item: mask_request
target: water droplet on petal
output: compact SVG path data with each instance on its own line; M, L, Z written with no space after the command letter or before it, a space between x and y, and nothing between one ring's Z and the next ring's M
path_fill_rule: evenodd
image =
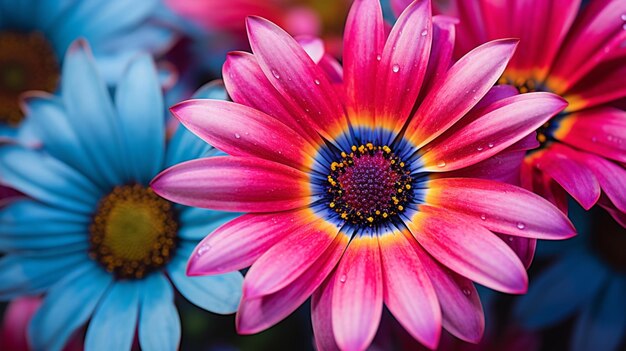
M509 237L508 240L509 242L513 242L514 240L514 238L513 237Z
M394 64L392 67L392 71L395 73L399 72L400 68L401 67L397 64Z
M425 29L421 32L421 36L426 36L428 33L429 32Z
M463 288L462 291L465 296L469 296L471 295L471 291L469 289L465 288Z
M379 53L376 57L377 62L378 61L381 61L382 57Z
M494 146L494 144L493 143L489 143L488 146L489 148L493 148Z
M236 133L234 134L235 138L240 139L241 138L240 134Z
M482 146L478 146L477 149L477 151L482 151L483 149L483 147Z
M199 256L203 255L207 252L212 248L212 246L208 244L204 244L198 248L197 252L197 256Z
M486 215L485 214L481 214L480 216L481 220L486 220Z
M316 85L320 85L321 82L317 79L315 79L314 82Z
M624 21L626 21L626 13L625 13L621 15L621 19Z
M442 168L446 166L446 162L444 161L439 161L437 164L438 167Z
M274 69L272 69L271 72L273 76L277 79L280 79L280 76L278 72Z
M341 283L345 283L347 279L347 277L344 273L344 275L341 275L339 279L339 280Z
M520 222L517 223L517 228L521 230L522 230L527 226L524 223Z

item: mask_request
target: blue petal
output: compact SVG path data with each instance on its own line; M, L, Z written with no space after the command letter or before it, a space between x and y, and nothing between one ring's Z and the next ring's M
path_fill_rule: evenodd
M119 117L114 109L109 92L104 82L98 73L94 62L84 41L76 41L68 51L63 69L62 82L62 96L66 109L69 124L75 129L75 133L90 161L90 167L112 186L122 184L130 181L130 175L126 173L123 163L125 152Z
M214 156L220 153L220 151L214 148L198 137L189 131L180 123L168 146L166 156L166 167L169 167L179 163L202 157Z
M80 266L87 261L87 257L85 253L80 252L70 253L65 253L54 255L43 255L11 254L3 257L0 261L0 300L9 300L21 295L30 295L35 294L47 289L67 274L67 272Z
M168 271L174 284L183 296L196 305L208 311L220 314L227 314L236 312L241 296L243 277L238 271L219 275L200 277L189 277L185 275L186 265L186 261L194 247L192 243L185 242L183 241L178 249L177 255L168 266Z
M30 94L24 100L28 117L20 127L20 140L25 143L30 143L24 135L29 135L28 139L35 139L44 146L46 152L70 166L78 170L104 190L108 190L109 185L92 166L92 160L82 147L67 114L60 98L50 95Z
M85 349L94 351L101 350L131 350L136 327L138 319L139 305L139 296L138 292L141 287L141 282L134 280L115 281L112 288L104 297L102 301L98 306L89 324L86 335L85 344Z
M50 32L55 24L60 20L62 16L68 8L70 6L76 1L72 0L30 0L33 4L29 9L30 16L30 21L33 21L35 26L44 32Z
M594 302L587 305L577 322L572 337L572 351L593 351L597 350L610 351L617 350L625 336L626 328L626 280L622 277L617 276L613 278L602 294L598 295Z
M531 285L527 295L521 297L514 310L515 315L522 324L529 328L546 327L567 318L584 305L592 300L608 277L608 272L605 266L587 252L574 251L546 270Z
M181 331L180 318L174 303L173 289L169 281L161 274L152 274L144 279L143 286L140 297L141 301L139 327L139 342L142 350L166 351L178 349L181 336Z
M72 333L88 320L101 298L112 282L112 277L94 263L91 263L67 276L52 288L46 296L41 307L34 316L30 323L28 331L30 342L34 350L48 350L52 351L61 350L67 342Z
M141 55L132 61L116 91L116 103L121 122L121 130L127 143L126 166L130 168L129 171L139 183L146 184L160 171L163 165L165 142L165 127L163 98L154 63L149 55Z
M83 175L56 159L42 153L16 145L7 145L0 148L0 169L2 169L2 177L0 181L6 185L49 205L80 213L91 214L101 196L98 188Z
M105 42L109 38L131 30L133 26L137 26L146 20L156 8L157 0L134 1L122 0L111 1L107 0L92 0L90 1L76 1L73 5L55 25L50 28L52 38L58 51L63 52L77 38L82 37L93 43L96 48L100 42Z
M187 240L198 241L206 236L223 224L239 216L239 213L234 213L209 210L205 209L180 206L182 209L180 213L180 221L181 225L178 234L179 237Z

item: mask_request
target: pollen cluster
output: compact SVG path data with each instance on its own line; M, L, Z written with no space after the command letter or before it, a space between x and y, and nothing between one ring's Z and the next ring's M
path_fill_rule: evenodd
M525 93L538 91L542 90L534 79L528 79L521 77L516 78L518 79L513 79L502 76L499 80L497 84L507 84L512 85L516 87L521 94Z
M350 223L368 226L373 226L389 219L405 210L406 204L413 199L412 180L410 172L404 163L392 151L388 146L376 146L371 143L359 146L353 145L349 153L342 151L340 160L332 163L327 180L328 184L327 191L329 198L328 206L338 214L340 218Z
M109 272L115 275L119 279L140 279L150 272L163 266L171 260L176 246L176 238L178 225L170 203L156 195L151 189L138 185L116 186L111 193L102 198L90 228L90 257L100 263Z
M55 90L59 79L59 66L53 49L44 36L37 32L31 33L0 32L0 122L15 126L24 118L17 99L23 92L31 90L41 90L51 92Z

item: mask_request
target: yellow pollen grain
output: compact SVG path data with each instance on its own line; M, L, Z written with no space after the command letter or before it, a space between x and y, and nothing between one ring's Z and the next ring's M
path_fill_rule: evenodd
M367 218L367 221L371 223L374 221L374 218L370 216L370 217Z

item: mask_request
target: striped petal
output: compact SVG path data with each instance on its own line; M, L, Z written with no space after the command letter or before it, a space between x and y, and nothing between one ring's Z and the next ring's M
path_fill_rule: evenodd
M467 217L461 216L449 211L421 204L419 211L415 213L407 224L411 232L422 246L440 263L459 274L481 284L496 290L508 293L523 293L527 290L528 279L524 266L512 250L501 240L488 230L480 225L479 220L473 221Z
M429 190L425 201L430 205L475 218L483 226L494 232L523 237L543 239L564 239L575 235L575 229L572 224L562 212L546 200L524 189L511 185L487 180L456 178L443 178L431 180L428 184Z
M314 162L310 155L315 155L315 150L297 133L279 121L255 109L242 105L226 101L214 100L190 100L178 104L171 109L172 113L191 131L211 145L233 156L252 156L288 165L298 169L305 170Z
M318 350L339 351L335 338L333 330L332 317L332 301L333 291L337 278L336 271L331 273L328 277L314 293L311 299L311 318L315 343Z
M381 266L381 261L378 240L376 236L363 235L354 237L348 247L337 268L338 278L333 289L332 304L332 322L333 330L337 344L342 350L365 350L373 340L381 318L383 303L383 280Z
M220 210L242 212L257 212L280 211L292 209L306 205L310 202L307 175L290 167L274 162L253 158L227 157L213 157L185 162L161 172L150 184L156 193L172 201L191 206Z
M412 336L431 349L437 348L441 331L441 311L435 290L429 277L431 273L416 252L413 246L417 244L411 234L406 231L395 230L379 237L383 268L384 290L384 303L399 322Z
M181 335L180 317L174 303L174 294L172 286L165 276L161 274L151 274L144 279L143 286L140 297L140 308L138 330L138 338L141 347L146 350L165 351L175 349L179 346Z
M624 167L603 158L590 154L586 154L580 153L580 160L593 172L601 187L603 192L610 200L614 204L616 208L623 212L626 212L626 170Z

